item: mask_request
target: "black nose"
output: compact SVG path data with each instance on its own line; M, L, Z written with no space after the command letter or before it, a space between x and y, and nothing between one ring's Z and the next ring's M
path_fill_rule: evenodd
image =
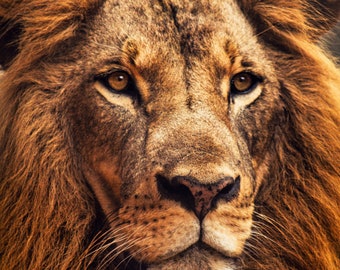
M230 201L237 197L240 187L240 177L232 178L234 177L226 177L210 184L202 184L197 179L188 177L180 176L174 177L173 179L169 180L161 176L157 176L158 186L160 192L162 196L180 202L185 207L190 210L193 210L199 218L203 218L211 208L213 208L218 200Z

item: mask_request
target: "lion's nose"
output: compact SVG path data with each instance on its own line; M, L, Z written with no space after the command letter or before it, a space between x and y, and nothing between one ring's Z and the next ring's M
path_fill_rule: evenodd
M180 202L185 207L195 212L197 216L201 219L205 216L210 209L213 208L218 200L230 201L237 197L240 187L240 177L232 178L234 177L226 177L210 184L202 184L197 179L188 177L180 176L174 177L173 179L169 180L159 175L157 178L159 190L162 196Z

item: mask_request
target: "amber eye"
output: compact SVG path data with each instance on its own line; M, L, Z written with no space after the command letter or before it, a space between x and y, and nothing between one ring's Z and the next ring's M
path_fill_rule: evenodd
M231 80L231 91L235 93L247 93L252 90L256 87L260 80L259 78L251 73L247 72L243 72L236 74Z
M113 90L119 92L126 90L128 86L130 81L130 77L129 74L123 71L117 71L110 73L106 78L106 82L107 86L111 88Z

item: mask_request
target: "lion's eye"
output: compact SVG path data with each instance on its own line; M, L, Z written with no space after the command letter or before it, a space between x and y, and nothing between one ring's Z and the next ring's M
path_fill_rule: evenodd
M234 93L240 93L242 94L247 93L255 88L258 84L260 80L258 77L248 72L241 72L232 77L231 82L231 91Z
M134 79L129 73L130 72L120 69L116 69L100 74L94 77L94 82L95 80L94 86L100 94L106 98L109 102L116 102L112 99L117 98L132 98L134 101L141 102L141 97Z
M105 77L105 82L108 87L114 91L121 92L127 89L130 82L130 77L128 73L123 71L116 71L111 73Z

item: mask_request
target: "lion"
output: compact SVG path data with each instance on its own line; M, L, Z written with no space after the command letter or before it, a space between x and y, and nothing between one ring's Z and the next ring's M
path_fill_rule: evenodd
M0 0L0 62L3 69L0 84L0 269L186 269L190 270L283 269L340 269L340 187L340 73L333 58L324 48L322 37L336 23L340 8L339 1L295 0L291 1L219 0L142 0L138 1L96 0Z

